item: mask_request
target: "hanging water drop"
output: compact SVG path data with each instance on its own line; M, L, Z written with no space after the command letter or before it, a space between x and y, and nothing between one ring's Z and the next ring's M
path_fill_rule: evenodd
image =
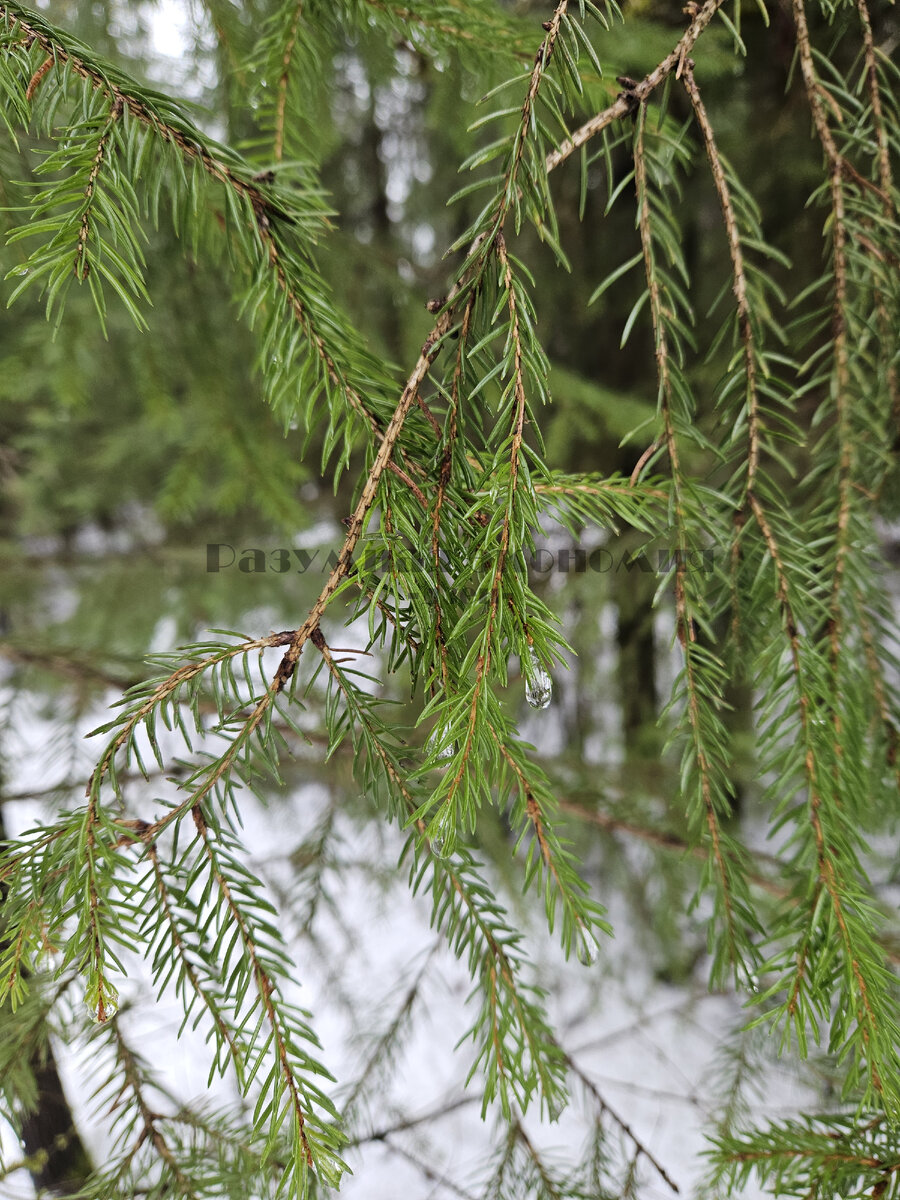
M447 725L434 728L427 741L425 747L425 754L430 757L434 756L439 760L444 761L452 758L455 752L455 745L452 739L447 740Z
M432 853L436 858L443 859L447 857L444 838L440 834L430 839L430 848Z
M523 668L526 686L525 695L527 703L535 709L544 709L549 706L552 696L552 680L535 653L530 647L527 661L523 663Z
M86 998L85 1004L90 1020L97 1025L104 1024L116 1016L119 1007L117 993L108 994L102 999L97 1001Z
M599 946L592 934L582 929L579 934L579 938L576 950L576 956L579 962L584 966L592 966L598 961L599 955Z

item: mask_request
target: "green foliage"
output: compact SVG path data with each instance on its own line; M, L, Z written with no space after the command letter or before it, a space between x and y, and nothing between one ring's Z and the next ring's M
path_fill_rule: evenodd
M677 780L666 798L680 832L631 827L630 833L703 860L692 907L706 918L709 981L746 997L752 1026L774 1027L783 1053L825 1046L840 1082L839 1112L740 1130L736 1099L714 1142L715 1185L742 1188L752 1172L783 1195L884 1195L896 1192L900 1017L888 922L873 881L873 847L897 812L898 683L874 522L895 489L898 367L897 71L876 46L866 4L824 9L830 42L794 0L795 91L814 127L819 182L810 200L824 220L824 270L798 284L733 156L723 154L703 96L749 46L716 0L692 6L680 37L653 23L638 48L615 3L561 0L538 22L491 1L349 0L339 4L207 5L231 71L222 142L172 100L20 4L0 4L0 71L12 305L40 301L63 348L88 294L113 356L138 354L134 332L165 328L166 289L153 252L178 238L186 270L233 307L209 319L209 340L226 341L244 388L260 391L290 441L276 442L269 424L209 397L184 417L189 454L172 466L163 429L172 419L166 364L154 363L138 429L157 449L129 485L170 519L241 510L244 499L287 530L301 522L299 441L350 512L321 586L282 633L225 632L154 658L94 735L105 738L81 805L10 841L0 868L5 896L0 993L19 1028L36 1031L37 1001L55 987L66 1036L84 1032L62 998L79 981L95 1031L98 1107L112 1115L113 1148L80 1195L313 1195L340 1185L356 1103L379 1062L390 1057L416 996L414 988L342 1111L311 1014L298 1004L281 907L248 861L241 825L249 793L264 801L283 782L292 754L316 733L332 766L346 753L367 803L400 833L410 891L429 898L432 927L470 974L470 1021L461 1040L485 1118L496 1104L499 1126L484 1195L566 1197L637 1194L641 1160L671 1187L666 1171L599 1093L557 1038L519 926L494 880L505 871L519 905L537 898L564 957L592 966L613 930L565 825L564 781L521 736L510 687L542 709L573 647L528 569L543 530L629 529L644 549L666 534L671 558L656 595L671 610L679 669L661 721L675 750ZM337 66L365 62L373 131L380 129L374 80L463 71L487 84L468 125L461 185L449 201L450 281L405 380L328 285L335 214L321 184L329 155L341 153ZM210 1076L234 1080L240 1097L233 1111L182 1109L165 1094L118 1020L120 982L137 954L211 1044ZM571 226L598 208L624 232L581 299L647 369L639 387L620 389L553 362L542 281L582 273ZM737 745L729 711L737 684L751 688L755 798L779 850L776 876L763 874L737 823ZM36 453L58 414L92 407L76 389L48 400L17 349L5 351L16 453ZM614 469L573 472L557 460L582 432L552 427L551 400L608 440L647 446ZM531 1139L525 1118L558 1121L573 1091L592 1114L592 1135L577 1164L554 1162ZM721 246L714 281L694 278L685 231L689 188L704 191ZM305 933L313 926L333 823L330 813L307 850ZM34 1103L32 1078L5 1054L5 1108L12 1123ZM127 496L118 479L101 506L92 490L59 504L63 529ZM371 671L337 648L337 620L365 619ZM104 407L98 470L122 471L130 457ZM50 486L37 473L17 496L36 532ZM567 207L550 176L579 151L578 202ZM153 784L151 821L132 802L134 780ZM505 847L498 872L485 860L486 829ZM641 77L607 80L609 61ZM714 570L689 569L712 550Z

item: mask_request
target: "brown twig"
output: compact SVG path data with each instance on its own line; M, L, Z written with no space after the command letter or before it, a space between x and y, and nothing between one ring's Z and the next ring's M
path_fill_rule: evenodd
M97 180L104 161L115 124L123 112L123 105L117 96L111 105L108 118L97 144L97 148L84 192L84 205L79 232L74 267L74 273L79 280L84 281L88 276L90 269L88 250L88 242L91 226L92 201Z
M442 576L440 553L440 533L442 512L452 472L453 453L457 434L460 397L460 385L473 310L477 294L474 289L468 295L463 314L450 392L450 407L447 437L442 454L432 518L431 542L432 558L435 574L435 638L440 656L441 676L445 692L449 695L450 685L447 658L447 651L444 633L440 583Z
M33 98L41 82L45 77L53 65L54 61L53 56L48 54L41 64L34 72L30 79L25 91L25 98L29 103Z
M684 656L688 717L699 776L701 796L713 859L718 875L725 915L730 957L735 966L740 960L739 945L731 888L730 875L714 800L711 763L704 747L698 686L692 645L695 639L695 624L691 614L686 584L687 528L679 455L672 404L672 384L663 300L656 271L643 135L647 110L642 103L638 117L634 145L635 182L638 207L638 225L643 253L653 328L665 442L672 472L674 509L678 528L679 548L675 571L676 631Z
M656 438L642 453L636 463L629 479L629 484L632 488L636 487L639 481L641 473L647 463L659 449L660 443Z
M615 121L633 114L638 104L643 104L653 91L674 71L678 78L689 55L700 36L713 19L725 0L707 0L694 16L687 30L672 51L643 79L619 94L614 103L585 123L546 157L546 170L552 171L589 140Z
M680 1195L680 1189L666 1170L650 1150L634 1132L629 1124L613 1109L592 1080L568 1052L564 1052L565 1061L570 1071L578 1078L597 1104L601 1114L607 1115L628 1139L632 1144L638 1156L645 1158L666 1184L675 1193Z
M280 162L283 157L287 96L291 64L303 10L303 0L298 0L292 19L283 55L280 74L277 85L277 95L275 115L275 131L273 155L276 162Z
M730 190L711 124L694 75L694 62L686 58L682 78L702 135L723 218L732 265L733 285L740 336L743 344L747 391L748 451L746 490L753 491L760 456L759 401L757 386L756 348L749 301L742 243Z

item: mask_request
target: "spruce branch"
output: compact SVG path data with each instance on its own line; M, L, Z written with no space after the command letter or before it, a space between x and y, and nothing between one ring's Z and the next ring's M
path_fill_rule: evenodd
M397 756L390 751L388 731L378 727L372 715L368 698L354 687L319 630L313 639L351 719L347 728L380 768L398 799L398 819L411 827L413 836L407 847L414 857L409 875L415 891L421 884L427 866L431 867L435 925L440 928L458 957L466 956L470 973L481 985L483 1008L470 1032L479 1051L472 1072L483 1062L486 1076L483 1111L498 1093L505 1111L514 1095L524 1107L538 1083L542 1101L551 1111L560 1104L562 1082L560 1064L538 996L532 998L518 976L522 961L518 948L520 937L505 926L504 913L474 870L474 861L461 849L454 859L430 835L425 821L418 815L419 801L405 780ZM428 852L422 862L418 858L420 846ZM527 1052L523 1063L521 1049Z
M872 991L878 996L878 1007L887 999L882 990L886 980L881 965L882 955L870 942L870 935L861 925L857 916L860 902L846 873L835 838L826 835L825 823L829 810L824 806L823 785L826 779L820 771L810 712L811 681L804 668L805 656L789 590L787 571L766 514L755 496L750 497L776 572L779 602L790 651L798 717L802 735L801 752L808 793L808 816L813 836L816 864L816 884L808 901L807 920L799 943L784 1012L796 1025L802 1046L805 1042L806 1008L801 1002L802 992L810 987L810 955L823 949L817 934L822 904L826 901L834 915L836 929L852 982L853 1006L874 1088L882 1090L875 1046L885 1042L893 1025L891 1018L874 1009ZM870 990L870 978L876 983Z
M872 112L872 121L878 152L877 156L879 184L884 197L886 214L889 218L893 210L891 199L893 192L893 185L889 143L878 75L878 69L871 21L866 0L855 0L862 28L866 77L866 81Z
M443 942L441 938L432 945L420 967L406 989L392 1017L373 1045L349 1093L342 1103L343 1120L347 1123L351 1123L366 1089L371 1089L375 1078L384 1061L396 1047L401 1034L410 1024L412 1013L420 1002L424 983L434 957ZM433 1120L433 1113L394 1126L388 1130L367 1134L365 1139L357 1139L356 1144L362 1140L383 1140L389 1133Z
M723 1135L716 1140L713 1152L717 1180L741 1186L753 1173L762 1184L790 1190L794 1195L860 1196L881 1197L896 1188L900 1164L894 1128L877 1116L869 1121L856 1114L837 1113L780 1123L742 1134Z
M825 162L831 253L826 273L798 302L828 291L831 337L817 324L805 381L789 357L770 350L778 286L756 263L770 254L755 204L719 148L689 53L720 10L720 0L689 6L690 22L671 54L572 135L565 132L588 87L578 54L600 67L573 3L557 2L529 68L497 90L516 88L514 100L473 126L499 125L500 136L474 151L466 166L494 171L458 194L489 196L455 247L464 259L402 391L323 292L313 247L328 221L313 173L285 186L300 91L341 32L375 28L402 36L417 54L478 53L487 27L498 28L493 0L354 0L326 9L282 0L256 49L266 49L274 172L266 172L206 137L176 109L17 5L0 5L4 125L49 133L69 104L87 118L64 127L79 160L56 157L61 179L41 194L31 232L56 237L47 269L93 284L123 244L126 264L112 272L132 308L143 282L139 246L125 237L164 201L198 253L207 231L247 286L244 298L273 407L323 437L323 463L337 455L336 479L360 446L365 456L343 545L317 599L290 631L196 646L129 691L88 785L86 807L11 847L0 880L14 878L8 953L0 962L0 991L21 995L24 968L67 938L66 960L85 971L94 1012L110 1033L117 945L147 944L156 986L173 984L186 1012L215 1036L214 1071L234 1067L243 1091L258 1089L253 1138L233 1154L237 1194L270 1194L256 1180L273 1169L299 1195L339 1178L337 1116L313 1080L325 1070L300 1048L315 1036L279 991L291 968L237 834L239 790L278 776L282 752L321 693L329 754L345 749L365 792L404 828L411 888L431 891L432 922L473 978L473 1071L483 1075L482 1110L499 1096L507 1134L491 1197L597 1194L603 1117L621 1133L628 1159L620 1194L633 1195L642 1158L673 1191L672 1178L567 1057L551 1031L541 991L529 985L524 943L464 841L482 811L494 804L516 836L526 887L542 892L550 929L560 914L564 950L606 926L555 818L573 811L518 737L504 707L514 663L553 665L567 650L552 615L529 585L527 556L544 513L574 533L587 522L654 533L674 521L678 556L672 568L676 641L684 664L674 693L691 838L599 813L591 824L703 859L714 896L713 972L755 968L760 935L770 948L757 1002L805 1043L825 1025L851 1100L898 1112L896 988L866 855L874 808L896 773L898 716L885 608L878 603L864 501L874 503L889 468L882 372L893 394L893 101L864 0L856 4L863 39L858 82L846 85L812 46L802 0L794 0L800 72ZM549 398L549 367L513 234L527 221L565 266L548 172L622 117L633 116L637 229L654 345L661 431L628 477L557 474L544 465L534 409ZM690 286L672 197L692 150L666 117L652 135L646 113L653 90L674 78L684 83L722 214L734 307L710 353L729 361L717 391L725 437L708 439L709 415L696 398ZM727 1150L736 1175L752 1165L801 1194L882 1194L898 1180L895 1144L858 1120L851 1134L787 1128ZM761 775L789 849L778 875L729 836L733 743L723 718L731 657L716 645L731 586L737 667L752 667ZM116 1082L135 1131L117 1183L121 1192L151 1152L152 1195L223 1176L225 1125L159 1117L146 1099L145 1074L119 1056ZM434 728L423 752L403 740L376 680L335 649L322 626L357 589L353 615L369 615L369 644L389 677L406 670ZM598 1107L590 1182L556 1169L520 1116L537 1096L551 1118L564 1103L566 1074L579 1076ZM785 492L778 439L802 437L790 414L828 382L815 464L800 496ZM151 821L130 816L122 788L164 774L169 732L188 746L193 760ZM723 530L731 541L731 576L698 582L685 567L688 553ZM778 900L770 931L762 931L749 888ZM412 987L375 1054L382 1054L417 1001ZM74 190L62 224L48 229L65 187ZM166 852L192 824L197 836L167 863ZM495 59L520 53L512 38L483 52ZM668 479L643 479L657 457L668 462ZM699 484L699 470L712 465L716 487ZM408 548L425 548L426 561L407 562Z
M154 968L157 980L170 978L175 969L176 964L180 964L180 978L185 980L212 1020L219 1045L225 1047L234 1066L238 1082L242 1085L245 1054L227 1020L223 1010L225 1001L221 993L221 984L217 981L216 995L210 982L202 980L196 962L204 962L201 954L189 952L186 940L186 931L176 913L176 903L164 874L155 842L148 842L146 855L150 861L153 881L159 900L158 912L151 909L147 919L148 945L157 940ZM190 1017L195 1001L184 995L185 1024ZM217 1063L221 1072L225 1063ZM182 898L182 905L187 898L186 892Z
M151 1107L146 1096L142 1070L139 1059L126 1041L116 1020L108 1025L117 1061L122 1070L126 1090L130 1092L139 1115L140 1126L137 1138L120 1167L118 1174L128 1168L134 1156L145 1142L149 1144L171 1176L179 1194L187 1200L200 1200L201 1194L198 1188L184 1171L160 1126L164 1118ZM113 1111L122 1103L122 1091L113 1101Z
M596 1084L578 1063L572 1055L566 1053L565 1058L570 1072L578 1079L597 1107L599 1116L609 1118L633 1146L635 1163L643 1157L674 1194L681 1194L679 1187L670 1174L644 1142L636 1134L628 1122L621 1117L602 1094Z
M18 644L5 640L0 642L0 656L10 662L27 667L35 667L62 675L78 682L114 689L120 692L135 686L137 681L132 674L107 668L98 662L86 659L82 651L63 647L51 649L45 646Z
M835 559L832 580L829 626L832 671L837 675L842 639L842 613L841 594L847 562L854 464L853 442L850 436L847 407L849 402L849 354L847 342L848 271L847 252L847 224L844 189L845 159L838 149L826 116L824 100L828 95L819 80L815 67L803 0L792 0L800 68L817 135L829 164L832 217L832 249L833 297L832 326L834 377L834 399L839 447L838 480L838 507L835 537ZM836 726L835 735L840 737L840 727Z
M412 1116L402 1117L389 1125L380 1127L357 1138L350 1141L349 1145L356 1146L368 1142L383 1141L399 1133L425 1125L452 1114L480 1100L477 1095L464 1095L450 1099L445 1103L437 1105L425 1112Z
M758 351L755 340L754 325L748 293L748 283L741 235L724 165L717 146L713 129L695 78L693 60L685 58L681 76L701 132L722 214L733 272L733 286L739 331L744 350L744 367L746 378L746 389L748 440L746 492L753 493L760 455L760 404L757 386L757 369Z
M249 199L252 207L264 213L268 206L268 199L261 188L248 179L242 178L234 167L216 158L198 132L193 130L174 105L159 109L143 98L129 92L125 78L121 73L89 61L86 50L78 43L52 27L37 14L15 3L0 4L0 17L10 30L19 36L26 47L37 44L53 64L68 68L109 100L111 107L119 116L126 110L141 123L178 148L187 159L196 160L211 177Z
M688 28L673 50L650 72L640 81L626 87L612 104L586 122L568 138L563 139L557 147L546 156L546 170L552 171L588 141L616 121L631 115L646 101L653 91L673 73L678 79L696 42L715 17L725 0L707 0L694 15Z
M886 222L893 222L897 210L890 156L890 142L879 80L879 73L870 15L865 0L858 0L857 8L863 33L863 47L867 90L871 107L873 130L877 146L878 180L883 199L883 211ZM900 383L896 361L889 349L896 338L893 324L882 286L875 288L875 299L887 377L887 385L891 403L891 414L896 422L900 416Z
M473 310L477 293L473 291L467 298L461 321L450 392L450 406L446 437L442 453L432 514L431 547L435 584L435 640L439 655L441 680L445 692L449 692L450 682L446 643L441 602L441 583L443 576L441 557L441 525L442 513L453 468L453 458L459 425L460 385L464 360L470 332Z
M399 4L391 0L364 0L366 5L389 20L393 27L402 31L407 36L412 32L432 38L435 45L442 45L445 38L462 49L469 49L480 55L497 53L510 54L526 60L531 58L524 26L510 22L493 6L475 5L465 8L453 3L439 4L434 0L421 0L415 5ZM421 45L421 39L416 37L414 43L418 50Z
M539 1186L535 1190L536 1194L544 1200L563 1200L563 1191L564 1183L556 1179L524 1127L521 1120L517 1118L511 1122L511 1130L512 1134L525 1150L527 1158L537 1174Z
M117 101L113 102L105 125L102 129L98 138L97 147L84 191L84 202L74 267L76 276L81 281L85 280L90 270L88 243L91 227L92 201L97 180L106 157L113 128L122 111L122 105Z
M391 1135L387 1135L383 1140L391 1152L413 1166L423 1178L431 1184L437 1185L463 1200L477 1200L472 1192L464 1189L450 1179L444 1174L437 1171L431 1163L423 1160L419 1155L415 1154L401 1144Z
M337 1118L334 1105L318 1087L299 1073L327 1074L321 1066L299 1051L298 1034L319 1047L305 1022L289 1021L286 1006L280 996L276 980L259 940L262 935L258 919L254 924L244 910L234 886L227 878L221 856L202 808L198 803L190 812L216 888L221 895L229 920L236 928L260 1006L271 1031L273 1049L281 1082L276 1086L271 1073L267 1081L272 1088L272 1095L263 1094L256 1108L255 1123L260 1130L267 1121L271 1139L275 1138L287 1115L291 1127L292 1157L286 1176L292 1182L293 1194L305 1197L308 1193L308 1168L333 1187L337 1184L346 1166L337 1154L343 1138L333 1125L324 1124L318 1110L331 1119ZM255 1075L269 1043L268 1038L265 1046L256 1052L256 1061L248 1067L250 1080ZM288 1098L287 1113L282 1109L282 1097L285 1092Z
M452 812L456 795L463 783L474 745L481 700L490 673L495 646L495 631L510 544L511 525L516 508L520 455L523 441L526 404L522 359L522 345L513 277L501 228L494 240L509 312L512 355L510 388L514 399L509 446L509 472L506 484L506 501L499 533L499 545L495 557L489 595L487 616L480 642L466 725L460 749L454 756L452 778L440 798L444 813ZM433 819L434 827L453 829L459 822L443 816L437 820ZM537 87L534 74L525 107L530 108ZM515 176L518 159L515 155L509 170L511 179Z
M277 95L275 117L275 132L273 150L273 156L276 162L280 162L283 157L288 88L292 63L300 24L303 14L304 0L296 0L290 22L281 62L281 69L277 83Z
M287 644L287 648L269 686L240 725L228 748L209 769L198 774L198 785L147 832L147 840L155 838L161 830L198 804L229 776L240 755L266 720L277 698L292 677L304 645L317 630L322 616L350 573L353 555L378 492L378 485L422 382L437 352L441 339L450 327L449 314L439 316L434 329L425 342L419 360L410 377L375 457L356 507L350 519L348 533L334 566L307 618L301 626L288 636L281 634L242 642L238 645L183 665L156 686L132 711L101 757L88 785L89 808L86 819L86 828L93 832L98 820L96 805L103 779L110 770L120 749L132 746L135 730L155 719L156 712L182 689L211 668L252 651Z
M39 45L54 62L84 79L109 105L110 129L101 140L84 189L87 197L79 238L79 247L86 242L90 202L113 122L126 112L165 144L174 147L187 162L196 163L210 179L226 188L235 202L238 224L249 218L263 262L267 263L285 305L307 340L330 386L337 389L378 440L383 436L379 419L337 365L337 354L319 327L311 304L304 299L299 285L298 264L284 241L277 224L286 217L294 230L325 222L324 214L298 210L290 191L278 190L276 201L260 182L258 172L232 152L209 141L171 104L145 98L131 81L107 65L91 62L81 47L28 11L15 5L0 5L0 18L23 39L25 46ZM78 260L79 278L88 277L81 259L81 248ZM132 302L128 309L140 324L143 320ZM38 276L32 272L19 287L30 285ZM132 280L132 290L143 296L141 283ZM129 299L120 286L116 288L123 300ZM116 282L105 269L104 274L115 287ZM389 469L400 471L399 466L390 462ZM295 210L282 212L282 203ZM31 232L26 225L21 234ZM255 270L258 264L248 263Z
M640 104L635 130L634 159L637 215L655 343L656 362L665 444L672 474L672 501L678 540L674 579L677 638L682 650L687 723L692 757L698 774L698 788L725 928L726 963L737 973L741 967L749 973L754 954L747 932L756 925L745 892L742 867L721 828L719 810L729 811L722 784L728 773L722 760L725 732L716 710L721 704L721 666L697 644L697 629L706 624L705 616L689 590L686 568L690 522L676 428L675 403L687 390L678 364L671 355L670 338L677 335L676 293L658 265L645 142L646 105Z

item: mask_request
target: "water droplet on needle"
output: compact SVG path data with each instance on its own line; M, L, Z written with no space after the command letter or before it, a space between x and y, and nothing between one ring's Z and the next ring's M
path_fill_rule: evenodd
M576 956L579 962L584 966L592 966L598 961L599 955L599 948L598 944L591 933L581 929L579 932L579 938L576 950Z
M426 743L425 752L429 757L435 755L438 760L447 760L453 757L456 749L453 740L446 740L447 734L447 725L435 728L429 736Z
M117 993L111 992L106 995L102 1001L85 999L85 1003L90 1020L97 1025L102 1025L116 1016L119 1007Z
M544 709L548 707L552 698L552 680L532 648L530 648L528 658L523 664L523 668L526 686L525 695L527 703L535 709Z

